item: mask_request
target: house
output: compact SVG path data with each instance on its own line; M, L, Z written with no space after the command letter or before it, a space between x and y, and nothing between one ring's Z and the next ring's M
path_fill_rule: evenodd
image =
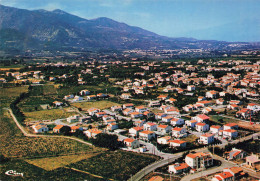
M224 129L220 126L218 125L213 125L211 126L210 127L210 132L214 134L217 134L218 135L220 130Z
M141 113L148 111L150 110L146 107L142 106L139 106L135 108L135 111Z
M148 181L165 181L163 180L165 179L160 176L155 176L151 177Z
M185 123L188 127L190 127L194 128L196 126L197 122L196 120L186 120Z
M155 138L155 133L152 131L147 130L143 131L139 133L140 139L147 140L152 140L150 139Z
M143 127L134 127L129 129L129 134L132 136L139 136L139 133L143 131Z
M202 112L203 114L207 114L212 111L213 111L213 108L211 107L206 107L204 108L203 108Z
M100 110L96 108L91 108L87 110L87 111L90 116L94 116L96 113L100 112Z
M214 134L211 134L208 133L201 135L199 140L199 144L200 143L205 145L210 144L214 142Z
M214 102L205 100L203 101L198 101L196 104L201 106L204 107L210 106L214 104L212 103Z
M62 129L64 126L65 125L58 125L53 128L53 133L61 133Z
M68 95L64 96L65 101L66 100L74 98L74 95L72 94L70 95Z
M172 127L167 125L163 125L161 124L157 126L157 131L163 134L169 133L171 131Z
M194 120L195 120L200 123L207 123L205 122L209 121L210 118L206 115L205 114L202 114L198 115L192 118Z
M172 104L174 104L177 100L173 98L170 98L166 100L165 103Z
M185 106L184 105L183 110L187 112L194 110L196 108L191 104Z
M157 129L157 124L156 123L148 122L143 125L144 129L145 130L156 131Z
M226 103L224 99L220 98L216 100L216 104L220 105L224 105Z
M123 110L123 114L127 116L134 112L134 110L130 108L127 108Z
M254 112L256 112L260 111L260 105L258 104L253 103L249 103L247 107L247 109L249 109Z
M145 111L147 112L143 112L143 115L147 117L147 118L154 117L154 113L149 111Z
M238 127L238 124L234 123L228 123L224 125L224 130L232 129L236 129L237 131Z
M97 98L97 96L95 95L88 95L87 98L87 100L93 100Z
M126 138L125 140L124 138L124 143L126 146L127 147L130 149L134 149L140 147L140 145L139 141L131 138Z
M80 93L80 95L84 96L85 95L89 95L90 93L90 91L86 90L81 90Z
M208 98L212 98L213 99L217 98L217 96L218 92L216 91L210 91L206 92L206 97Z
M223 137L226 137L231 138L229 139L235 138L239 135L238 134L237 130L231 129L226 129L228 130L223 130Z
M134 108L134 104L130 103L128 104L123 104L123 109L127 109L128 108L133 109Z
M172 118L170 123L172 124L170 125L176 126L180 126L184 124L185 124L184 119L178 118Z
M186 141L178 140L180 139L177 139L173 140L169 140L169 146L172 147L180 147L185 148L187 143Z
M72 101L73 102L82 101L83 99L83 97L77 96L75 96Z
M198 97L198 101L201 101L206 100L206 97L200 96Z
M48 126L42 123L39 123L32 126L32 127L35 133L41 133L49 131L49 128L47 127Z
M162 121L166 123L170 123L171 119L175 118L172 116L168 116L170 115L163 117L162 116Z
M157 143L162 144L168 144L168 141L171 140L171 136L163 136L165 137L157 138Z
M78 129L79 130L83 131L83 128L78 126L71 126L71 133L75 133Z
M96 118L100 118L108 114L105 112L98 112L94 114L98 117Z
M136 119L134 118L139 118L143 116L143 114L138 112L133 112L131 113L130 114L131 118Z
M159 100L154 100L156 101L150 101L148 105L150 106L148 107L157 107L161 106L161 104Z
M244 170L240 167L231 167L229 168L225 168L224 167L223 172L228 172L232 174L235 178L235 180L241 180L239 179L245 175L246 174L242 171Z
M238 100L231 100L230 99L229 104L234 104L238 105L242 104L242 101Z
M184 172L188 172L190 169L189 165L185 163L175 163L177 164L169 165L168 170L170 173L179 174Z
M252 111L250 109L244 108L240 110L241 111L236 112L236 116L238 117L249 118L251 113L252 116Z
M209 131L209 125L205 123L200 122L196 124L196 130L199 132L205 132Z
M84 134L89 138L95 138L98 134L102 133L102 131L95 128L91 129L90 129L86 131L84 131Z
M110 123L109 123L106 128L108 131L115 131L113 130L118 129L118 124L114 122Z
M97 93L97 97L101 98L105 98L110 97L108 95L103 93L99 93L98 95Z
M73 115L75 116L71 116L67 118L67 122L70 123L78 122L80 117L79 115Z
M213 177L211 181L233 181L234 179L233 175L229 172L222 172L218 174L217 174Z
M196 89L197 88L193 85L189 85L188 87L187 85L187 90L190 91L195 91Z
M177 138L186 137L187 136L187 132L186 134L187 131L186 128L182 128L176 127L172 129L172 136L173 136Z
M206 168L212 166L213 166L213 159L211 155L207 153L201 152L197 152L199 153L191 153L187 155L186 155L185 159L185 163L187 163L191 168L195 169Z
M162 101L163 100L169 99L168 98L168 96L166 95L159 95L157 98L157 99Z
M167 114L165 113L156 113L155 115L155 119L158 120L164 118L162 117L167 117ZM170 122L170 118L169 120L165 120L169 122ZM172 115L171 118L173 118Z
M64 105L63 104L63 102L58 101L54 101L53 103L56 107Z
M120 106L112 106L111 109L113 112L117 112L122 111L122 107Z
M120 98L125 99L130 99L131 98L131 94L129 93L125 93L121 94Z
M175 108L176 107L172 107L170 108L165 110L164 112L168 114L175 115L179 115L180 113L179 109Z
M135 126L137 126L141 127L147 122L144 120L135 120L134 123Z
M253 169L258 169L259 171L260 167L260 162L259 155L256 155L252 154L251 156L247 156L246 159L246 166Z
M247 153L242 150L234 148L231 149L233 150L224 153L224 155L225 159L229 160L233 160L242 159L245 157L246 154Z
M235 104L230 104L226 107L229 109L234 110L239 110L239 106Z
M112 123L116 123L116 120L112 118L110 119L105 119L103 122L103 124L107 125ZM104 116L103 115L103 117L104 117Z

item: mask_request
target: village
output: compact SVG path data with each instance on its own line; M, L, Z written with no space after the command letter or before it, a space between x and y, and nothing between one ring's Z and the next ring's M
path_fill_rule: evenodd
M216 167L219 162L231 162L228 167L211 174L211 181L239 180L249 175L255 178L259 178L260 161L259 150L246 150L236 147L237 142L259 142L260 120L259 88L260 84L260 61L255 62L242 60L229 60L209 61L199 60L195 62L126 62L89 62L84 64L72 63L46 63L29 67L23 72L5 72L0 79L3 83L13 83L30 86L32 90L46 85L57 86L57 91L65 85L78 88L72 91L66 92L50 101L42 102L32 106L30 112L59 110L70 113L68 117L49 117L49 119L35 119L25 120L24 124L27 130L33 134L75 136L87 141L91 141L101 135L116 135L120 144L120 149L133 152L157 155L163 159L175 158L175 154L184 153L182 160L174 161L168 164L167 173L171 175L181 175L186 176L206 171ZM71 70L74 66L78 70L71 74L58 70ZM149 180L163 180L162 176L154 176ZM216 156L217 148L225 151ZM227 145L234 145L229 150L225 150ZM98 106L107 103L108 106Z

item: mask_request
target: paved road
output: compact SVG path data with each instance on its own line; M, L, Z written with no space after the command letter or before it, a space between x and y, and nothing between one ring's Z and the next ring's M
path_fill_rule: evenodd
M77 141L84 144L92 146L92 144L84 141L80 139L72 137L66 136L50 135L40 135L27 133L24 128L18 121L13 113L11 109L7 109L11 115L18 128L21 130L24 135L24 136L29 137L42 137L57 138L64 138Z

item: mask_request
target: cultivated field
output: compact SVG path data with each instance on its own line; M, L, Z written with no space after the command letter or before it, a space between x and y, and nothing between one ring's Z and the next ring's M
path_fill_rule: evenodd
M82 110L86 110L93 107L97 108L102 109L110 108L112 106L116 106L121 105L110 101L102 100L103 101L88 102L74 103L70 105L74 106L78 108L81 108Z
M20 87L4 88L0 88L0 107L9 107L10 103L17 97L22 93L27 92L28 90L28 86L22 86Z

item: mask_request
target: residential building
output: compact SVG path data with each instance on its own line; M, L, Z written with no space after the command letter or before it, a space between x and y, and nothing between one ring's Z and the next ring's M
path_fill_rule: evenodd
M169 165L168 170L170 173L179 174L184 172L188 172L190 169L189 165L185 163L175 163L177 164Z
M125 140L124 138L124 143L128 148L133 149L140 147L140 145L139 141L131 138L126 138Z
M143 131L143 127L134 127L129 129L129 134L132 136L139 136L139 133Z
M186 137L187 136L187 132L186 128L182 128L176 127L172 129L172 136L177 138Z
M165 137L157 138L157 143L162 144L168 144L169 140L171 140L171 136L163 136Z
M180 126L185 124L185 123L184 119L178 118L173 118L169 121L171 121L171 125L176 126Z
M205 132L209 131L209 125L205 123L200 122L196 124L196 130L199 132Z
M186 143L188 142L182 140L176 139L174 140L169 140L169 143L170 147L180 147L185 148L186 147Z
M207 153L201 152L197 152L199 153L191 153L187 155L186 155L185 159L185 163L187 163L191 168L195 169L206 168L212 166L213 166L213 159L211 155Z
M163 125L161 124L157 126L157 131L163 134L165 134L171 132L172 127L167 125Z
M84 131L84 134L89 138L95 138L97 135L102 133L102 131L95 128L91 129L90 129L86 131Z
M214 142L214 134L211 134L207 133L200 136L199 144L200 143L205 145L210 144Z
M148 122L143 125L144 129L145 130L156 131L157 129L157 124L156 123Z
M155 133L152 131L146 130L139 133L140 140L141 139L146 140L150 140L154 138L155 138Z

